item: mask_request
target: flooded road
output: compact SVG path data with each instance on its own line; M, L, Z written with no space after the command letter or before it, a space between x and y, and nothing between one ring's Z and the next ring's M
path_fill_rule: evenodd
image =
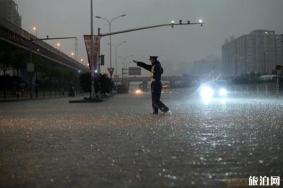
M74 104L69 104L67 99L59 99L17 102L0 104L0 187L213 187L218 188L223 187L244 186L248 187L249 176L283 176L283 100L267 98L238 98L216 99L209 102L204 102L194 95L192 91L186 90L174 90L163 94L163 101L172 109L172 116L163 115L153 116L151 112L151 99L148 93L141 96L125 95L118 95L111 98L102 103Z

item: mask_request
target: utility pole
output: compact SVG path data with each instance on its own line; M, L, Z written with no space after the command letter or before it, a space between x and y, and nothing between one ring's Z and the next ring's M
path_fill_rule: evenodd
M93 0L91 0L91 7L90 5L91 11L90 9L91 15L90 14L91 18L90 20L92 22L90 23L91 27L91 53L90 51L91 63L90 61L91 65L90 64L91 72L91 88L90 99L92 99L95 95L95 90L94 86L95 82L95 70L93 69L95 69L94 65L95 67L93 60L93 52L94 48L93 43L94 42L93 39L94 32L93 23Z

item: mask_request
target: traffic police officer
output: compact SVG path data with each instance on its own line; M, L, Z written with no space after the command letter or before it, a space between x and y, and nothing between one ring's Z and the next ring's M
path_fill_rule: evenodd
M151 90L152 100L153 114L157 115L158 114L158 110L162 111L164 113L169 113L170 111L168 107L163 103L162 103L160 99L161 97L162 85L161 80L161 76L163 73L163 69L159 61L157 56L150 56L150 59L151 65L146 64L142 62L136 61L134 59L134 61L137 65L138 66L143 68L151 72Z

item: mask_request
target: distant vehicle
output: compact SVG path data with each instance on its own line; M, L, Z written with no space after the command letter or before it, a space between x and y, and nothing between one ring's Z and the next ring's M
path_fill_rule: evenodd
M201 84L199 88L199 95L204 99L209 99L217 97L218 98L224 98L228 97L229 93L229 89L228 91L229 86L229 82L226 80L214 80L216 81L211 81L204 83Z
M277 75L262 75L262 77L261 75L259 79L262 81L273 81L277 79Z
M139 83L138 88L134 89L133 92L134 95L138 95L138 96L142 95L149 90L148 89L147 87L144 86L146 85L140 84ZM164 93L169 92L170 86L168 83L164 83L163 85L162 83L162 92Z

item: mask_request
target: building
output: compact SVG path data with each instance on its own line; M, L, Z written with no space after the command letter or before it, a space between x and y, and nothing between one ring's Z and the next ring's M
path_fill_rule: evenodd
M277 64L279 64L283 65L283 35L277 35L276 38L276 46L277 54L276 53L277 57L276 55L277 60Z
M0 0L0 19L4 19L10 22L19 27L21 27L21 17L18 12L18 5L12 0Z
M276 64L282 64L283 54L283 40L282 35L276 35L275 31L261 30L255 30L249 34L241 36L235 39L226 40L225 44L222 47L222 70L224 75L231 77L239 76L243 74L251 73L251 72L263 74L271 74L275 68Z

